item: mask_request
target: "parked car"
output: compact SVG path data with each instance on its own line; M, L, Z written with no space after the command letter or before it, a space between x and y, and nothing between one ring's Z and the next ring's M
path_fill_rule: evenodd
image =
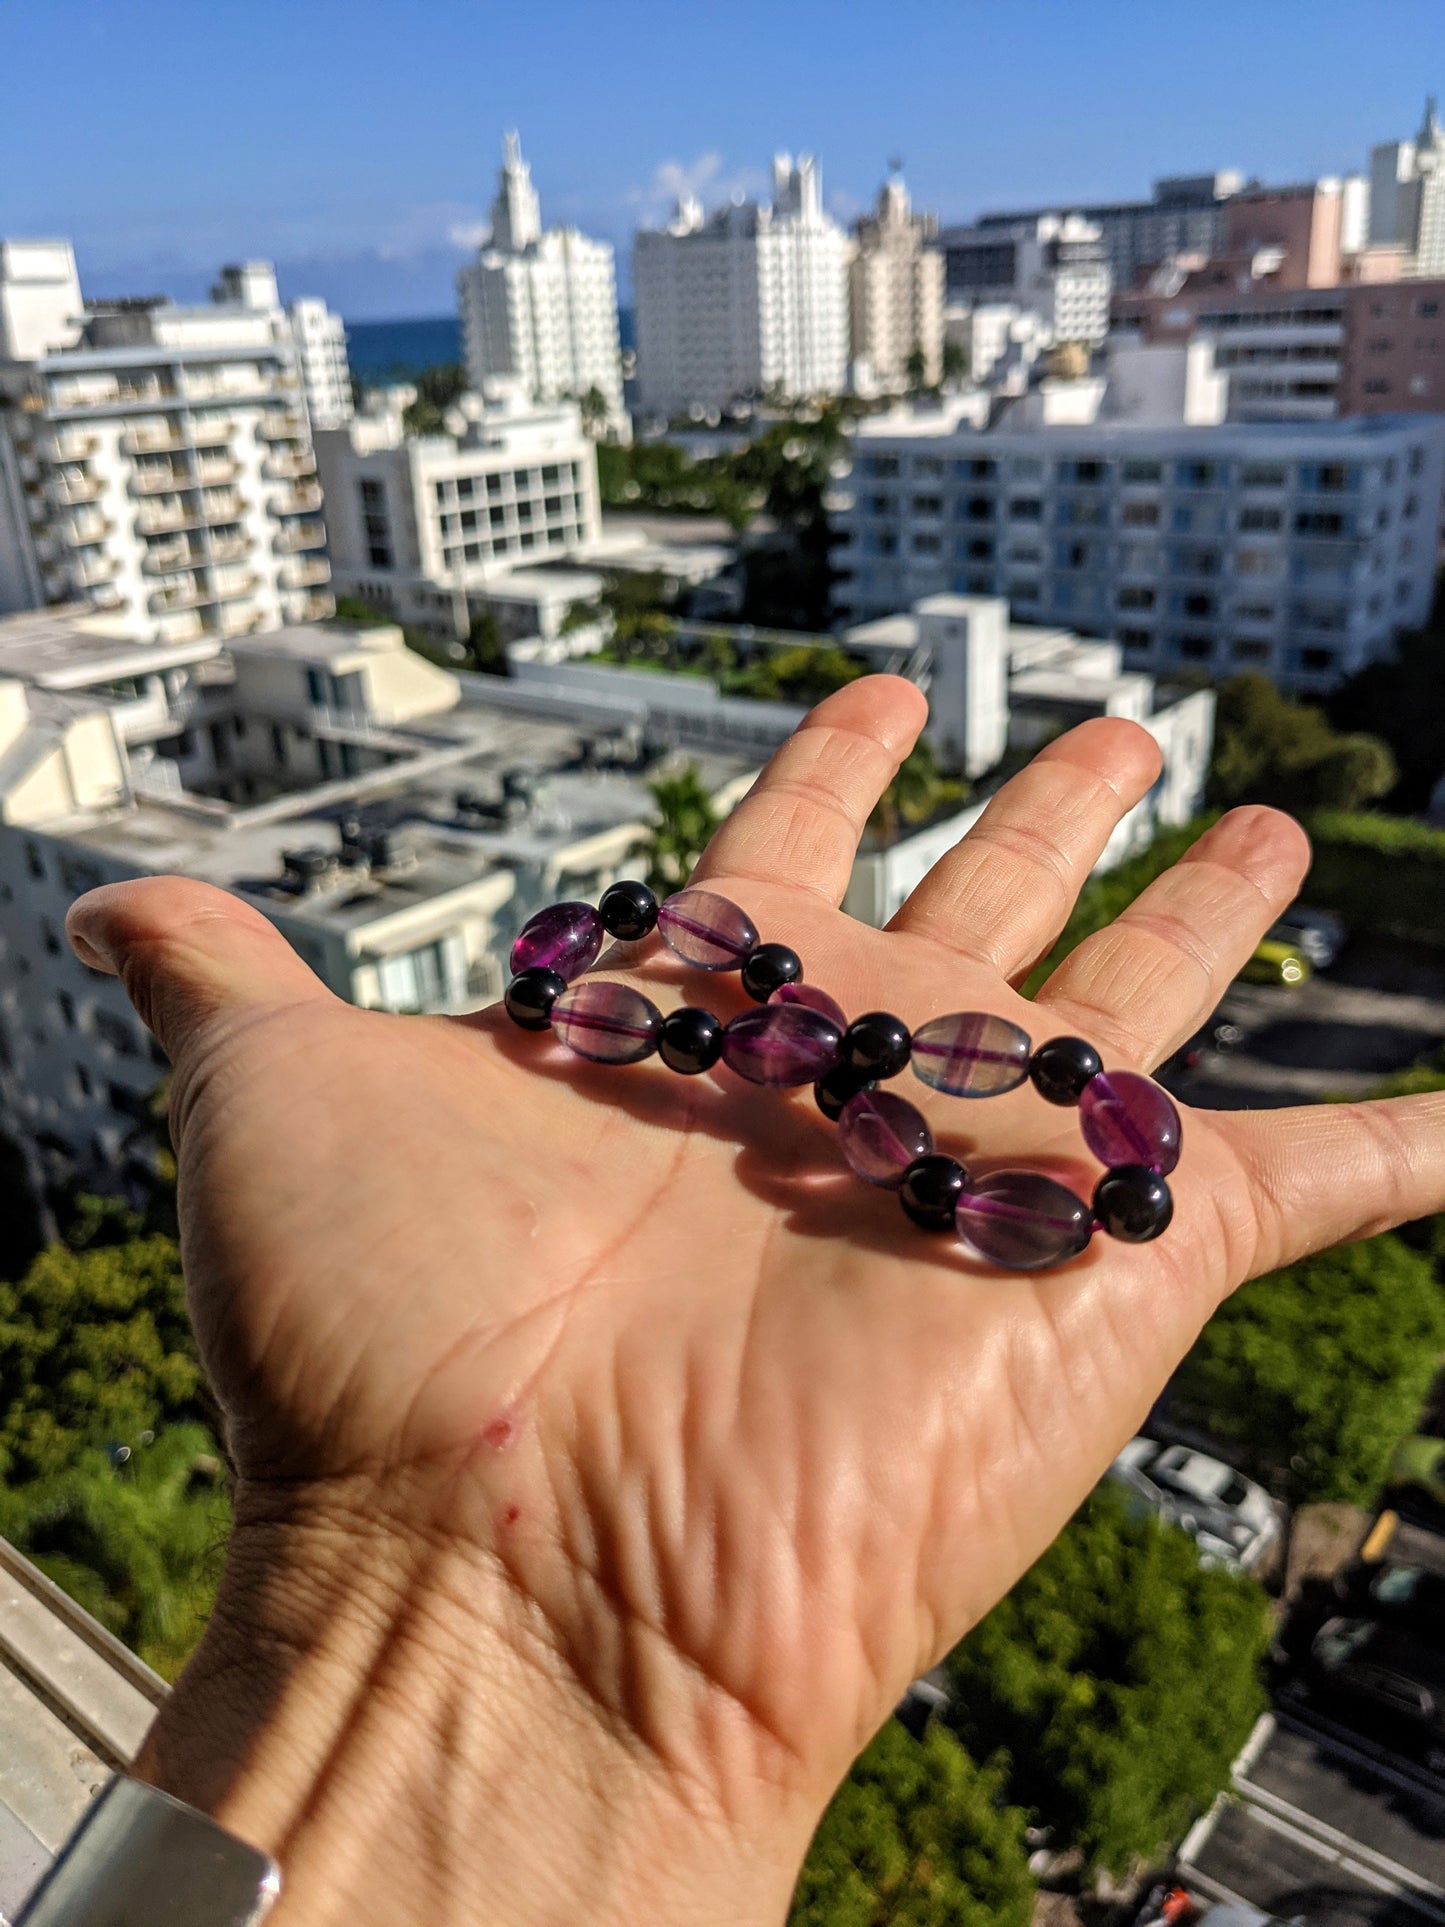
M1293 987L1307 981L1312 972L1307 954L1292 944L1266 937L1258 946L1239 974L1244 981Z
M1193 1536L1203 1563L1248 1571L1257 1566L1281 1533L1280 1515L1265 1490L1221 1461L1185 1446L1169 1445L1141 1435L1130 1441L1117 1456L1108 1474L1158 1516Z
M1173 1055L1161 1069L1162 1073L1180 1076L1194 1072L1203 1064L1211 1052L1223 1054L1230 1052L1242 1041L1243 1033L1239 1026L1215 1014L1195 1032Z
M1295 904L1267 932L1267 940L1281 942L1302 952L1314 969L1326 970L1334 963L1348 935L1347 927L1340 918L1329 912Z
M1364 1618L1338 1617L1328 1620L1312 1641L1310 1683L1313 1696L1341 1701L1346 1709L1367 1716L1371 1736L1404 1737L1422 1746L1431 1767L1445 1766L1445 1654L1405 1629Z
M1401 1626L1435 1645L1445 1642L1445 1574L1413 1565L1357 1562L1336 1575L1331 1588L1343 1614Z
M1392 1459L1387 1481L1389 1490L1429 1502L1432 1507L1445 1511L1445 1439L1419 1435L1402 1440Z

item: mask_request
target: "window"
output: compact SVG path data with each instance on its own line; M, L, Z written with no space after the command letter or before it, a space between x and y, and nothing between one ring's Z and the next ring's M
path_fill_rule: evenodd
M1302 534L1337 535L1346 531L1346 518L1338 511L1302 511L1296 514L1294 523L1295 531Z
M61 954L61 943L54 926L48 918L41 918L40 923L43 944L46 951L49 955L54 956Z
M1152 649L1155 639L1153 632L1147 629L1127 627L1119 630L1119 639L1125 648L1138 651Z
M1268 660L1271 652L1271 646L1268 642L1257 639L1242 639L1234 642L1231 647L1231 656L1233 660L1241 662L1262 662Z
M1014 498L1008 505L1009 515L1013 520L1039 522L1042 517L1042 501L1037 498Z
M1372 395L1385 395L1390 392L1392 384L1387 379L1376 378L1363 382L1363 392Z
M1274 621L1276 613L1275 605L1268 603L1239 603L1234 610L1236 620L1264 623Z
M1122 507L1121 516L1122 524L1127 527L1151 527L1157 525L1159 518L1159 509L1157 503L1140 501L1126 501Z
M419 1012L452 1000L454 988L459 995L462 973L462 945L459 936L447 936L402 954L380 959L377 966L378 985L384 1007L397 1012Z
M886 493L879 493L868 497L866 504L868 512L875 515L884 516L889 515L895 512L896 502L894 497Z
M1440 313L1440 302L1434 299L1417 301L1416 306L1416 315L1421 318L1436 318Z
M1158 461L1130 460L1123 464L1122 480L1127 484L1157 483L1162 480L1162 463Z
M942 513L943 503L941 496L930 494L914 495L911 499L911 509L914 514L925 515L938 515Z
M1156 599L1156 592L1151 586L1127 585L1120 588L1117 599L1120 609L1141 610L1153 609Z
M46 873L42 856L38 845L31 841L26 842L26 858L28 874L33 878L43 879Z
M986 537L976 537L969 540L966 553L969 559L982 560L993 559L994 547L992 540Z
M1221 464L1205 461L1181 461L1176 468L1176 480L1181 486L1201 487L1212 486L1223 479Z
M1315 646L1303 647L1298 653L1299 666L1302 670L1315 673L1328 672L1334 668L1338 659L1337 652L1333 649Z
M1195 660L1204 660L1212 656L1214 646L1213 637L1189 634L1181 636L1178 640L1178 651L1181 656Z
M86 859L66 853L60 860L60 876L62 884L72 895L77 896L100 886L105 879L99 865Z
M939 535L920 533L912 537L910 546L913 553L933 555L941 553L942 544Z
M1275 464L1245 463L1242 468L1240 479L1243 487L1285 487L1287 478L1286 471L1283 465Z
M107 1093L110 1106L117 1113L138 1123L147 1123L150 1119L149 1097L145 1091L137 1091L117 1082L113 1081L108 1084Z
M132 1056L140 1053L133 1026L120 1016L99 1007L95 1012L94 1025L96 1032L118 1055Z
M916 476L934 479L941 478L945 472L945 464L942 459L932 456L922 456L915 459L912 470Z
M899 462L897 457L889 456L869 456L861 465L864 473L881 479L896 477L899 473Z
M57 1005L66 1028L77 1029L77 1012L74 997L68 991L59 991L57 995Z
M1239 518L1239 527L1242 531L1257 532L1279 530L1282 525L1282 513L1279 509L1270 507L1246 507L1241 510Z
M75 1082L79 1097L88 1098L93 1094L93 1080L89 1070L84 1064L76 1063L75 1068Z

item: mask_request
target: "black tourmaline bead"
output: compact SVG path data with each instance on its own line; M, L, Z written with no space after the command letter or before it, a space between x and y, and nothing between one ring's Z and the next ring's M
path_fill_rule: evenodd
M844 1033L840 1049L840 1060L863 1077L882 1079L893 1077L907 1066L911 1053L911 1038L907 1027L900 1019L887 1012L878 1011L864 1014L850 1023Z
M874 1080L861 1076L844 1064L837 1064L815 1083L813 1089L818 1108L831 1122L837 1122L844 1107L851 1098L863 1090L874 1088Z
M904 1173L899 1192L904 1211L916 1225L931 1231L952 1231L956 1228L955 1209L968 1181L966 1169L956 1160L942 1153L929 1153L913 1161Z
M565 979L556 972L538 965L519 972L511 981L505 994L505 1007L512 1020L526 1030L542 1030L548 1028L552 1006L568 987Z
M798 982L802 979L803 971L801 960L791 948L776 942L761 942L753 947L742 966L741 981L744 992L756 1002L767 1003L773 992L784 985Z
M1157 1172L1144 1165L1125 1165L1109 1170L1099 1182L1093 1194L1093 1208L1098 1223L1111 1236L1124 1242L1137 1243L1147 1242L1158 1236L1168 1227L1173 1215L1173 1200L1167 1183Z
M1102 1069L1102 1061L1097 1051L1083 1039L1065 1036L1046 1041L1034 1051L1029 1061L1029 1074L1038 1093L1051 1103L1062 1106L1077 1105L1086 1084Z
M649 935L656 926L659 908L655 895L644 883L634 880L620 880L612 885L603 893L598 906L598 912L605 930L613 937L625 941L636 941Z
M680 1007L664 1017L658 1045L658 1053L664 1063L674 1071L688 1075L701 1073L712 1067L721 1056L724 1025L714 1014L697 1007Z

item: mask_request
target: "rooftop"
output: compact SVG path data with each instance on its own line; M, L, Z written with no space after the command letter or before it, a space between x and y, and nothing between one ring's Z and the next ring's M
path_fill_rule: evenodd
M47 691L67 691L105 684L130 676L199 663L219 655L222 645L215 636L201 636L182 643L138 642L112 634L104 618L97 618L83 604L25 612L0 620L0 678L12 677Z

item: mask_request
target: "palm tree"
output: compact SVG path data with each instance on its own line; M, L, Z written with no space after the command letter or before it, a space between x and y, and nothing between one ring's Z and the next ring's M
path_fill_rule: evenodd
M648 849L649 865L648 886L661 893L674 891L685 882L720 821L695 763L671 775L657 778L648 786L657 812Z

